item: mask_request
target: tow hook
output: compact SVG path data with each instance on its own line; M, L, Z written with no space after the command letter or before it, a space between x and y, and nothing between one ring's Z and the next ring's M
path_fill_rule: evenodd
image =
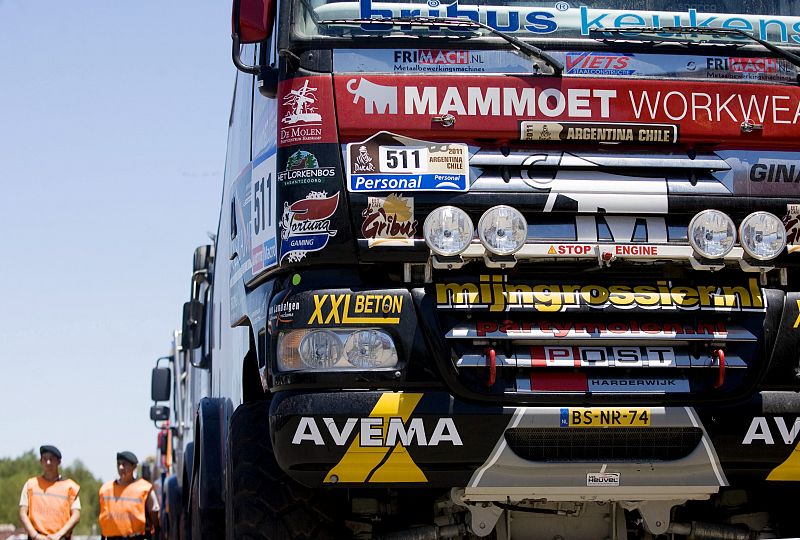
M725 381L725 370L726 368L724 351L722 349L718 349L713 352L713 356L717 359L719 368L717 381L714 386L715 389L718 389L722 387Z
M487 387L493 387L496 381L496 353L493 348L489 348L486 352L487 360L488 358L489 375L487 383Z

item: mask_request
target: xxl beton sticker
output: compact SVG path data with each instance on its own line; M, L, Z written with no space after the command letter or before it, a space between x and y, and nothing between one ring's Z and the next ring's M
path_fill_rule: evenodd
M291 204L285 202L281 222L281 261L297 262L303 259L307 253L321 250L328 244L329 238L336 235L337 231L331 228L331 218L338 208L339 198L339 193L329 196L325 191L311 192L304 198Z
M413 246L418 225L418 221L414 219L414 199L400 195L392 194L385 198L375 197L368 197L368 207L361 213L364 219L361 229L362 235L368 242L368 247L383 246Z
M375 294L349 293L347 294L317 294L313 295L314 310L309 319L307 324L399 324L403 306L403 296L394 294Z
M348 191L355 192L398 191L468 191L468 161L469 157L467 145L458 143L436 143L413 139L386 132L381 132L362 142L348 144L346 151Z

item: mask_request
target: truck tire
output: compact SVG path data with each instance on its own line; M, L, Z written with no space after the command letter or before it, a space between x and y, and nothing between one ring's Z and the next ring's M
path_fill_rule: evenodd
M344 516L348 514L345 497L335 498L324 492L308 488L295 482L281 470L275 459L269 434L269 401L256 401L239 406L232 415L228 432L228 459L226 463L226 506L227 540L276 540L346 538L353 536L344 526Z
M224 537L225 524L224 522L225 516L223 510L209 509L200 509L198 500L199 482L197 478L192 483L189 516L191 536L191 540L218 540Z

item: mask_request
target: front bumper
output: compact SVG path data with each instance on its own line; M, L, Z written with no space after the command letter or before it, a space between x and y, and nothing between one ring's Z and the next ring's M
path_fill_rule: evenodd
M412 392L343 391L312 393L277 392L270 405L270 433L279 465L294 479L309 486L350 487L462 487L473 500L537 499L560 500L639 500L673 498L705 498L723 486L748 479L800 480L800 454L795 447L799 422L800 400L797 393L786 393L782 411L769 411L765 403L776 401L758 393L748 401L723 408L695 409L691 407L637 407L648 412L649 426L635 426L607 419L603 427L575 427L568 418L585 407L505 407L468 404L440 391Z

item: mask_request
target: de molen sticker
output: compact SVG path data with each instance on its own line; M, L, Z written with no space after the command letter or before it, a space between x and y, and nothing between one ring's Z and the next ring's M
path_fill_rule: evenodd
M467 145L456 143L435 143L413 139L386 132L381 132L362 142L348 144L346 152L348 191L355 192L399 191L468 191L468 165L469 157Z
M318 160L314 154L303 150L298 150L291 155L287 160L286 166L285 170L278 173L278 180L282 186L309 185L325 183L327 179L336 176L336 167L320 167Z
M281 222L281 262L285 259L289 262L297 262L303 259L307 253L321 250L327 245L329 238L336 235L337 231L331 228L331 218L337 209L339 200L339 191L329 197L325 191L318 192L312 191L305 198L290 204L285 201Z
M562 122L520 121L520 139L526 141L557 141L598 142L617 143L621 142L644 143L676 143L678 139L678 126L669 124L606 123Z
M279 108L280 130L278 146L288 146L304 143L313 143L336 142L336 136L335 115L332 108L333 99L330 78L318 76L319 77L303 77L282 81L279 85L279 96L281 100Z
M368 247L383 246L413 246L418 225L418 221L414 219L414 203L413 198L392 194L385 198L377 197L369 197L367 208L361 213L364 219L361 229L363 237L368 240Z
M786 229L786 247L788 253L793 253L800 252L800 204L787 204L787 214L783 219L784 225Z

